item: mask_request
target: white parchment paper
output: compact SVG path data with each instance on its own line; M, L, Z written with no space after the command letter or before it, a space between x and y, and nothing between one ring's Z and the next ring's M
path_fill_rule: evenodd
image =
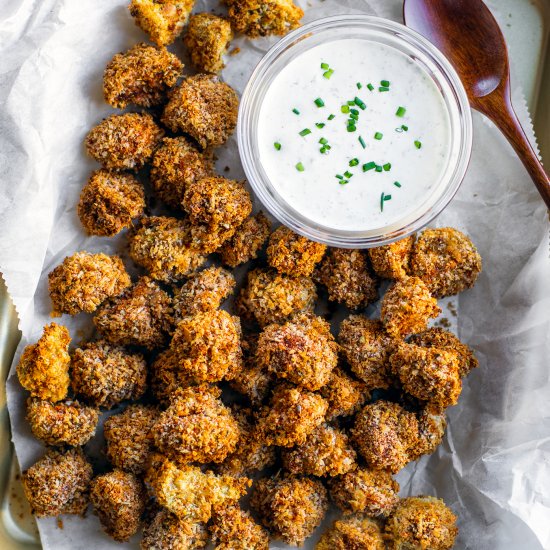
M398 475L403 495L428 493L443 497L459 516L460 534L456 548L478 550L547 550L550 546L550 253L547 211L512 149L491 123L474 113L475 138L472 161L462 188L447 210L438 219L435 225L454 225L469 234L481 252L485 268L475 288L458 296L456 324L460 338L475 348L481 366L468 377L459 405L449 410L447 437L436 453L408 467ZM23 336L15 361L26 344L35 340L50 320L46 276L66 256L78 250L120 252L124 239L86 238L75 211L81 187L95 164L85 156L82 142L89 129L112 111L103 101L100 87L103 68L113 55L147 38L132 23L123 0L0 0L0 267L19 315ZM122 547L101 533L97 518L90 513L86 519L64 517L64 530L58 529L53 518L38 521L43 545L48 550L139 547L137 539ZM362 12L401 20L400 0L312 0L299 2L306 11L306 22L328 14ZM7 387L15 447L23 469L44 453L41 444L32 439L24 418L24 394L12 370ZM241 38L234 41L242 53L230 58L223 77L241 92L253 66L276 39L262 39L252 42ZM243 176L234 140L219 152L219 167L231 166L230 177ZM88 315L62 318L77 343L92 333ZM515 105L526 128L533 135L528 114L519 89L514 92ZM198 0L199 11L219 8L217 1ZM172 49L183 56L179 41Z

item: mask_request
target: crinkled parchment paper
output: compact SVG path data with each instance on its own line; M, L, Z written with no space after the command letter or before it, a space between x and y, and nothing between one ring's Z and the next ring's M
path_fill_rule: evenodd
M550 256L547 211L508 143L491 124L474 113L475 141L471 166L460 192L435 224L454 225L470 235L483 255L484 271L475 288L453 300L459 315L455 319L447 307L444 315L455 322L460 337L475 349L481 366L468 377L459 405L450 410L447 436L437 452L399 473L403 495L427 493L442 496L459 516L460 536L457 548L479 550L541 550L550 548ZM80 250L112 252L120 249L123 239L86 238L79 224L75 208L80 190L95 163L86 158L82 144L86 131L111 112L101 98L102 69L114 54L146 38L129 17L124 0L0 0L0 267L20 317L23 339L18 350L38 337L43 325L50 321L46 274L66 256ZM97 518L89 513L86 519L64 517L64 530L57 529L54 518L38 521L45 549L122 548L101 533ZM24 418L24 395L12 371L7 384L15 447L22 467L27 468L44 450L32 439ZM401 1L314 0L302 3L308 21L332 13L363 12L401 20ZM275 39L260 39L252 43L242 38L235 41L242 53L230 58L223 77L241 92L252 68ZM76 318L62 317L77 342L91 334L90 318L82 314ZM234 140L220 154L219 167L231 166L231 177L242 177ZM518 89L514 99L526 128L532 133L527 111ZM215 0L197 2L201 10L220 7ZM179 42L173 49L183 55ZM136 539L126 547L139 547Z

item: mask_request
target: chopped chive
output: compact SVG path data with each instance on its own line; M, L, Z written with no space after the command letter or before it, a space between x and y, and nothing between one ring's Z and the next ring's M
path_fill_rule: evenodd
M300 115L300 111L298 109L294 108L293 110L292 108L292 112L296 114L296 115Z
M328 147L326 146L324 146L320 148L320 152L323 154L324 154L328 151Z
M359 82L357 82L356 85L359 90L362 89L363 85Z
M349 183L349 181L344 179L340 181L339 182L340 185L345 185Z
M373 91L374 90L374 86L370 83L369 84L368 82L367 87L370 91Z
M376 168L376 163L374 162L371 162L364 164L362 168L364 173L365 172L366 172Z
M355 101L353 100L349 100L348 102L347 100L347 106L348 104L351 108L351 106L355 106Z
M352 173L348 171L344 172L344 174L345 178L349 178L353 177L353 173Z
M320 144L325 145L329 142L328 141L327 139L323 137L319 141Z
M390 90L389 87L379 87L379 92L388 92Z
M355 132L356 130L356 126L354 125L348 125L347 130L347 131L351 133L351 132Z
M311 130L308 128L306 128L299 132L300 137L301 136L304 137L309 134L311 134Z
M328 120L330 121L334 119L336 117L334 116L336 115L333 114L329 115Z
M415 143L414 144L417 149L421 149L422 147L422 142L417 140L413 142Z
M318 106L316 107L320 108L325 106L325 102L320 98L318 98L314 100L314 103Z
M359 114L357 113L352 113L354 112L350 113L350 118L353 120L357 121L359 118Z
M280 143L275 141L274 146L277 151L280 151L282 147Z
M359 111L356 109L350 109L350 111L352 114L359 115Z
M341 112L345 114L349 113L350 111L350 107L347 105L342 105L341 108Z
M337 179L343 180L344 178L342 175L338 174L336 176Z
M382 87L388 87L390 86L390 82L387 80L384 80L380 81L381 88Z
M406 112L406 108L399 106L396 112L396 116L399 117L404 117L404 116Z
M298 162L295 167L297 171L302 172L305 170L304 166L302 162Z
M407 132L409 128L407 127L409 126L403 125L401 127L403 131Z
M358 140L363 148L364 149L366 148L366 144L363 138L361 137L363 136L359 136Z
M325 127L325 123L317 123L315 124L317 128L321 129Z
M392 199L392 196L390 195L385 195L384 197L384 201L388 201Z
M387 163L383 165L383 170L386 171L390 171L392 166L391 163Z
M334 70L332 69L328 69L327 71L323 73L323 77L327 79L330 79L333 74L334 74Z
M323 62L322 64L321 62L321 69L325 70L329 69L329 64Z
M355 159L350 160L349 165L350 167L354 167L358 165L359 164L359 160L357 158L353 158Z
M376 132L374 136L374 139L377 140L382 140L383 136L384 135L380 132Z
M384 205L384 198L385 194L386 193L382 192L380 200L380 210L383 211Z
M396 187L401 188L401 183L397 181L395 181L394 184Z
M355 97L354 102L357 106L358 106L363 110L367 109L366 108L366 104L358 97Z
M381 173L383 171L383 167L380 165L376 165L375 171L379 173Z

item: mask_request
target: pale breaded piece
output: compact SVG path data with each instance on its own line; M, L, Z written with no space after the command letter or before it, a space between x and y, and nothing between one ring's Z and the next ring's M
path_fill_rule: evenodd
M149 524L145 527L141 544L141 550L196 550L205 548L208 542L208 533L205 524L196 522L188 522L179 518L165 509L160 509Z
M370 258L372 267L377 275L382 278L396 280L404 278L409 275L411 254L415 239L415 234L387 245L368 249L368 253Z
M445 432L447 423L445 413L434 407L428 407L423 409L417 414L419 430L417 445L411 450L411 458L415 460L423 455L433 453L441 443Z
M58 316L63 313L74 315L83 311L91 314L107 299L118 295L132 283L121 259L117 256L110 256L103 254L93 254L83 251L66 258L48 276L48 284L50 297L54 308L53 315Z
M179 388L184 388L192 385L196 385L198 382L184 372L180 365L179 357L172 349L167 349L159 354L150 367L151 380L150 381L151 389L156 399L163 404L168 404L173 393Z
M69 385L69 373L70 357L68 351L69 344L71 340L68 328L54 323L44 327L42 335L38 341L25 347L16 369L19 381L24 388L30 392L31 396L54 402L62 400L66 397Z
M327 384L319 390L321 395L325 398L328 403L328 408L326 416L327 422L341 416L349 416L356 413L363 404L370 399L370 394L365 383L354 379L338 366L332 372Z
M363 514L355 514L353 515L344 517L334 522L331 527L323 535L315 547L315 550L386 550L381 523Z
M214 511L209 529L216 550L269 550L269 537L267 531L255 522L250 513L243 510L238 505L231 505L224 507L217 507Z

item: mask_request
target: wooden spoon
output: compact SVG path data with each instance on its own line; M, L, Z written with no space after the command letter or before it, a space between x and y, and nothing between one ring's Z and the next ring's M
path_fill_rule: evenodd
M510 68L505 39L498 24L490 11L481 0L404 0L404 17L406 25L420 33L442 51L452 64L459 75L465 88L471 105L494 122L508 139L526 168L546 204L550 209L550 180L529 141L512 106L510 86Z

